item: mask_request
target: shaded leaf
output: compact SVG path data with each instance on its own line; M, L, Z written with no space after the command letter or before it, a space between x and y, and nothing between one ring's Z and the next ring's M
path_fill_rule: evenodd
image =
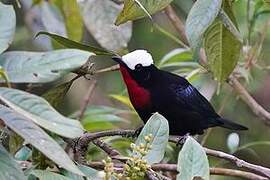
M39 178L39 180L72 180L71 178L67 177L64 176L47 170L33 170L32 172L31 170L31 174Z
M209 169L209 165L207 157L203 148L198 142L191 137L189 137L186 141L179 154L178 159L177 169L179 173L177 176L177 180L191 180L197 177L199 177L204 180L209 180L210 173Z
M74 81L69 81L71 82L67 82L59 85L55 87L54 87L48 91L44 94L41 96L45 99L50 103L50 105L54 107L55 108L57 107L63 102L64 98L65 97L73 82Z
M126 96L120 95L113 94L109 95L109 96L118 101L122 103L132 109L134 109L132 104L131 104L130 100L128 96Z
M36 36L36 37L40 35L46 35L50 37L62 45L68 48L71 48L83 50L95 53L97 55L110 55L108 56L117 55L114 52L108 51L104 49L92 46L87 45L77 42L71 40L67 38L60 36L56 34L45 32L39 32Z
M231 31L226 28L221 20L217 18L211 26L207 30L205 33L204 42L205 51L206 53L210 70L213 72L214 78L220 82L224 82L234 69L238 61L240 54L241 47L241 43L231 32ZM230 8L226 0L224 4L224 10L235 23L235 19L232 12L231 7Z
M42 22L44 25L47 31L58 34L64 36L66 36L67 33L66 30L63 17L61 13L57 7L53 4L46 1L42 1L42 3L40 3L41 11L41 16Z
M207 29L213 22L217 16L220 10L222 4L222 0L197 0L194 4L189 13L186 22L186 34L189 42L191 46L194 50L198 48L200 46L202 38L204 33Z
M134 20L142 18L149 15L145 12L147 11L149 14L153 14L163 9L167 6L173 1L171 0L125 0L124 3L124 7L120 14L118 16L116 20L115 24L118 25L122 24L130 20Z
M74 70L77 69L87 62L88 58L95 54L84 51L73 49L65 49L61 50L58 50L46 52L38 52L16 51L12 51L4 53L0 55L0 64L5 70L9 78L10 82L17 83L43 83L53 81Z
M183 48L179 48L175 49L166 54L160 61L159 66L163 67L162 66L162 65L167 64L175 63L183 61L191 61L192 59L192 54L190 50Z
M19 166L13 158L0 143L0 179L4 179L2 180L8 179L21 180L25 180L27 179L24 174L22 170L21 170Z
M13 154L12 155L16 153L22 146L24 141L21 137L16 134L12 132L9 135L9 153Z
M76 0L57 0L53 2L56 3L62 12L64 18L66 30L67 32L67 36L71 39L76 41L80 41L82 37L83 31L83 23L82 18L80 14L80 10ZM52 32L51 30L50 32Z
M17 112L25 116L30 119L34 122L43 127L55 133L65 137L72 138L80 137L84 131L79 121L67 118L63 116L51 107L49 103L41 97L22 91L14 89L8 88L0 87L0 99L6 104Z
M141 143L145 144L146 142L144 138L146 136L152 133L153 137L151 144L151 148L149 152L143 157L150 165L156 163L160 162L163 159L169 136L169 128L168 121L161 115L157 113L154 113L150 118L145 125L141 132L136 141L136 145L140 145Z
M118 13L122 10L122 6L117 4L112 1L104 0L86 0L88 1L79 2L82 10L82 14L86 27L88 30L101 46L109 50L117 51L127 47L127 43L128 43L131 37L132 33L132 24L130 23L125 24L118 27L113 25Z
M0 2L0 25L1 23L0 30L0 54L8 48L12 41L15 33L16 23L16 17L14 9L12 5L6 5Z
M19 135L25 139L25 140L43 153L57 164L62 167L76 174L83 175L83 174L76 166L73 162L61 147L49 136L40 128L31 121L25 117L6 107L2 105L0 105L0 117L5 123L5 124Z

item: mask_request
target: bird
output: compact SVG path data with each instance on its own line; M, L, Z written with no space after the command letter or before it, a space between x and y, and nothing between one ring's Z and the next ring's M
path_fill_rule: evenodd
M213 107L203 95L183 77L160 69L155 66L152 56L147 50L139 49L122 56L116 55L111 58L120 65L120 71L126 86L131 103L141 119L146 123L149 118L156 112L157 112L163 116L168 120L170 135L184 136L187 135L202 135L206 129L217 126L233 130L247 130L248 128L224 118L217 114Z

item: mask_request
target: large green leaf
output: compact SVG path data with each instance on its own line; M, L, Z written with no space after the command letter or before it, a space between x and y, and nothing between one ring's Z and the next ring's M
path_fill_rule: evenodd
M0 64L5 70L9 78L9 81L15 83L43 83L53 81L74 70L77 69L87 62L88 58L95 54L84 51L73 49L64 49L62 50L58 50L46 52L36 52L16 51L12 51L4 53L0 55Z
M8 127L14 131L19 135L25 139L25 141L31 144L36 148L61 167L74 173L80 175L84 175L77 167L61 147L48 135L39 127L26 117L2 105L0 105L0 117L5 123Z
M0 54L8 48L12 41L15 33L16 23L16 17L15 12L12 5L6 5L0 2L0 41Z
M0 179L4 180L7 179L22 180L26 180L26 178L23 172L20 168L19 166L10 154L6 151L4 147L0 144Z
M204 45L206 53L208 60L210 70L212 71L215 79L221 82L224 82L234 69L236 65L240 55L241 43L234 35L230 30L226 28L221 20L218 17L211 26L206 31L204 36ZM236 22L232 12L231 8L226 0L223 8L230 18L234 23Z
M146 142L144 138L146 136L152 133L153 137L153 138L151 142L151 148L149 152L143 157L150 165L156 163L158 163L163 159L169 136L169 128L168 121L161 115L155 112L147 122L141 132L136 141L136 145L140 145L141 143L145 144Z
M82 37L83 33L83 23L82 18L80 14L80 10L78 4L76 0L55 0L54 3L56 3L62 12L64 18L66 30L67 32L67 36L71 39L76 41L80 41Z
M127 23L121 26L117 27L114 23L117 16L120 12L122 8L122 6L114 3L113 1L103 0L88 0L80 2L80 5L82 10L82 14L84 21L86 27L91 34L97 41L101 46L109 50L117 51L127 47L127 46L132 34L132 23Z
M200 46L202 38L204 33L207 29L213 22L217 16L220 10L222 4L222 0L197 0L194 4L189 13L186 22L186 33L188 40L190 44L193 49L197 49L199 45Z
M39 180L72 180L71 178L63 176L64 175L59 174L46 170L34 170L29 173L39 178Z
M207 157L203 148L198 142L191 137L189 137L186 141L179 154L178 159L177 169L179 173L177 176L177 180L192 180L196 177L199 177L204 180L209 180L209 173L210 175L209 169L209 165Z
M39 32L36 36L36 37L40 35L46 35L50 37L56 41L60 44L68 48L71 48L78 49L95 53L97 55L110 55L108 56L117 55L114 52L108 51L104 49L92 46L87 45L77 42L71 40L67 38L60 36L59 35L47 32Z
M134 20L142 18L146 16L147 16L146 10L149 14L153 14L161 10L167 6L173 1L171 0L125 0L124 3L124 7L120 14L118 16L116 20L115 24L118 25L122 24L130 20Z
M17 112L25 116L30 119L34 122L43 127L55 133L65 137L72 138L80 137L84 131L79 121L67 118L63 116L51 107L49 103L41 97L22 91L10 88L0 87L0 99L6 104Z

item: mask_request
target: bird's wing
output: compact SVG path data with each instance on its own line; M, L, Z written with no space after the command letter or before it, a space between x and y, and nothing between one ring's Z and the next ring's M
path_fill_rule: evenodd
M177 104L181 105L181 107L183 107L188 111L190 111L198 113L202 115L211 116L217 116L216 112L206 98L202 95L201 95L199 91L189 83L187 81L183 84L184 83L177 83L171 84L169 88L173 95L173 96L177 98L175 99Z

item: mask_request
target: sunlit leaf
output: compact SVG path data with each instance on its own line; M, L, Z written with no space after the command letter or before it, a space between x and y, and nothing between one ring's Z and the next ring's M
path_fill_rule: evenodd
M14 9L12 5L6 5L0 2L0 54L8 48L12 41L15 33L16 23L16 17Z
M65 49L61 50L58 50L46 52L38 52L16 51L11 51L4 53L0 55L0 64L4 69L9 77L9 81L15 83L43 83L53 81L74 70L77 69L87 62L88 58L94 54L89 52L73 49Z
M232 34L230 30L225 27L223 23L220 19L216 19L213 24L209 27L205 33L204 41L204 45L209 65L210 71L213 71L214 78L220 82L224 82L234 69L240 56L241 42ZM232 12L231 8L228 3L224 3L224 10L235 23L235 19Z
M150 165L154 163L158 163L159 162L163 159L169 136L169 128L168 121L161 115L155 112L147 122L141 132L136 141L136 145L140 145L141 143L145 144L146 142L144 138L146 136L152 134L153 138L151 142L151 148L147 155L143 157Z
M95 53L97 55L110 55L108 56L117 55L114 52L108 51L104 49L92 46L87 45L77 42L71 40L67 38L60 36L59 35L47 32L39 32L36 36L36 37L40 35L46 35L50 37L62 45L68 48L71 48L78 49Z
M101 46L109 50L116 51L127 47L127 46L132 34L132 23L127 23L118 27L113 24L118 14L121 10L122 6L117 4L112 1L104 0L88 0L86 1L80 2L80 7L81 5L83 19L87 29Z
M131 104L130 100L128 96L126 96L120 95L113 94L109 95L109 96L118 101L122 103L132 109L134 109L132 104Z
M173 1L171 0L128 0L124 1L124 7L120 14L118 16L116 20L115 24L118 25L122 24L130 20L134 20L142 18L146 16L148 16L146 12L146 10L149 14L153 14L163 9L167 6Z
M0 117L5 123L8 127L14 131L19 135L24 138L27 142L31 144L36 148L43 153L61 167L72 172L76 174L83 175L83 174L77 167L61 147L49 136L40 128L27 118L6 107L2 105L0 105Z
M194 50L198 48L198 46L200 46L203 36L203 35L206 30L213 22L217 16L220 10L222 4L222 0L197 0L194 4L188 15L186 22L186 34L189 42L191 46Z
M162 65L167 64L175 63L185 61L191 61L192 59L192 54L190 50L183 48L176 48L178 49L174 49L165 55L160 61L159 66L163 67L162 66Z
M0 87L0 99L6 104L17 112L25 116L30 119L34 122L50 131L65 137L72 138L80 137L84 131L79 121L67 118L63 116L51 107L49 103L41 97L22 91L14 89L8 88Z
M18 180L25 180L27 179L22 171L19 166L10 154L6 151L4 147L0 144L0 179L5 180L11 179Z
M207 157L203 148L198 142L191 137L189 137L186 141L179 154L178 159L177 169L179 173L177 176L177 180L192 180L197 177L199 177L204 180L209 180L209 176L210 174L209 169L209 165Z
M59 85L55 87L54 87L48 91L44 94L41 96L45 99L50 103L50 105L54 107L55 108L57 107L63 102L64 98L66 95L72 84L72 81L68 82L67 82Z
M39 178L39 180L72 180L71 178L63 176L64 175L59 174L46 170L34 170L30 172L32 173L31 174Z

